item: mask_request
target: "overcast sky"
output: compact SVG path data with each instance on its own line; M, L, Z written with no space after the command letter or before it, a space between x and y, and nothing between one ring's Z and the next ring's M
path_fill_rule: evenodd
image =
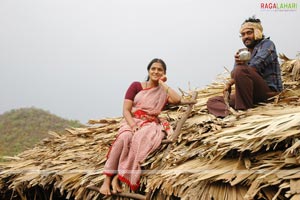
M34 107L43 109L64 118L78 120L85 124L89 119L96 119L121 116L124 93L132 81L144 81L147 74L146 68L151 59L157 57L163 59L167 65L168 84L175 89L180 88L184 90L204 87L214 81L217 75L224 71L224 66L232 70L233 56L237 49L244 47L239 36L239 29L242 22L247 18L253 15L261 19L265 35L270 36L276 45L278 53L284 53L293 59L300 50L300 28L299 24L300 14L300 0L289 1L228 0L224 1L174 0L18 0L0 0L0 114L13 109L27 107ZM293 10L280 11L261 9L260 4L265 2L284 3L291 2L296 3L298 8Z

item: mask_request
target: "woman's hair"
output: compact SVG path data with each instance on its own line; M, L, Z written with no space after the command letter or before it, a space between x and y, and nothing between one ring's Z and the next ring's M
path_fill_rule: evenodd
M165 63L162 59L156 58L155 58L148 64L147 69L149 71L153 63L160 63L162 66L166 74L167 68ZM149 80L149 76L148 75L146 80L148 81Z

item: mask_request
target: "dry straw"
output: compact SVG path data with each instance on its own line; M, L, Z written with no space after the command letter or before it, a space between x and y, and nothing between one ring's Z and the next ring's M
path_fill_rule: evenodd
M141 179L141 186L138 192L149 199L220 199L225 200L260 199L300 199L300 193L300 129L299 74L300 64L299 60L292 60L282 55L282 67L285 90L266 104L262 104L243 112L237 112L223 119L219 119L207 113L206 102L208 98L217 95L221 95L224 81L228 77L228 73L221 75L215 82L203 89L196 90L198 94L197 101L184 124L176 141L170 144L164 144L147 158L143 164L143 175ZM101 195L96 191L87 188L91 185L100 186L105 178L102 172L106 158L106 154L117 133L121 117L112 119L91 120L89 128L67 129L66 134L60 135L54 132L48 132L52 136L43 141L34 148L26 151L14 157L8 158L9 162L1 163L0 182L0 198L13 199L56 199L60 195L67 199L102 199ZM171 120L173 127L184 114L187 107L184 105L167 109L163 114ZM127 186L123 185L125 192L130 192ZM126 197L115 197L122 200ZM185 95L192 93L188 90Z

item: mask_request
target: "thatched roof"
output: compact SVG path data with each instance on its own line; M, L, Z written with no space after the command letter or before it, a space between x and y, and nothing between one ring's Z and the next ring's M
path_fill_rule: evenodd
M182 128L179 136L175 142L170 144L164 144L156 151L149 156L143 165L144 172L141 181L141 186L138 192L145 195L145 191L153 199L226 199L230 200L251 199L300 199L300 193L300 128L300 95L299 78L300 60L290 60L286 58L282 64L283 76L286 89L278 96L272 99L268 103L259 105L246 111L240 111L223 119L217 118L207 113L206 102L208 98L222 93L224 79L228 78L228 74L219 77L219 80L203 89L197 90L198 95L197 102ZM105 178L102 172L106 158L106 154L117 133L121 117L112 119L90 120L91 125L87 128L67 129L65 135L49 132L53 137L45 140L34 148L26 151L13 158L8 162L1 164L0 181L0 198L25 199L99 199L103 198L98 192L88 189L87 186L92 185L100 186ZM168 109L162 113L170 119L175 127L177 120L181 118L186 108L185 105ZM123 185L125 191L130 191L127 186Z

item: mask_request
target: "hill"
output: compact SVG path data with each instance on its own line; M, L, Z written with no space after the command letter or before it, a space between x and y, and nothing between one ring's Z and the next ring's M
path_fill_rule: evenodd
M50 112L40 109L32 107L33 108L24 108L16 109L6 112L0 116L0 160L3 155L8 156L12 156L17 154L27 149L33 148L35 144L39 142L42 139L50 136L48 133L48 131L64 132L65 128L72 127L82 127L84 126L78 122L80 121L72 120L67 120L52 114Z

